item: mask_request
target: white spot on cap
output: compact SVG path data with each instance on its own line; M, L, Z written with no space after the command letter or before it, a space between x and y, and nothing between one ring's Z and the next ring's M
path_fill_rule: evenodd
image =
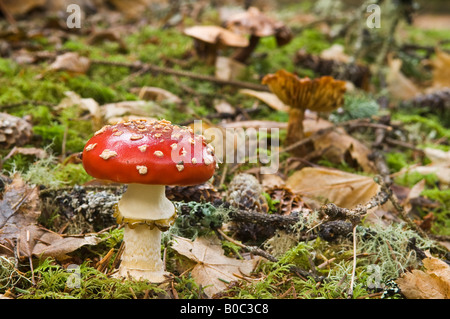
M107 127L109 127L109 125L107 125L103 127L94 133L94 136L98 135L106 131Z
M102 159L107 160L112 157L114 157L118 155L117 152L109 150L110 149L106 149L99 155Z
M148 170L146 166L142 165L137 165L136 168L138 170L139 174L143 175L147 174Z
M132 134L130 137L131 140L138 140L143 138L144 136L140 134Z
M90 151L95 148L95 147L97 144L98 143L93 143L88 145L87 145L85 149L86 151Z
M154 154L155 155L159 157L163 157L163 155L164 155L162 151L155 151Z
M142 145L137 148L142 152L145 152L148 146L149 145Z
M184 165L182 164L176 164L176 167L179 172L183 171L184 169Z

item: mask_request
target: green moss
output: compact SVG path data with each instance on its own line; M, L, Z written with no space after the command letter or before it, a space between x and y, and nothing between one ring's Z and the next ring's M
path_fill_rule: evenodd
M334 122L342 122L351 120L356 119L370 118L378 113L379 109L379 105L373 98L362 93L349 93L344 95L344 103L341 110L333 112L330 116L330 120Z
M429 186L433 187L438 181L439 180L435 173L423 175L417 172L405 172L405 174L395 177L395 183L399 184L399 185L407 187L411 187L418 183L420 181L425 178L426 184L428 186Z
M443 137L450 138L450 129L445 128L440 122L439 117L431 115L431 114L426 117L418 115L402 114L398 113L394 113L393 118L395 120L399 120L405 123L406 126L410 126L413 123L419 125L419 130L426 134L426 138L439 138Z
M34 270L34 276L38 279L35 285L28 288L26 293L19 295L19 299L125 299L142 298L146 295L153 299L159 294L165 294L165 291L155 285L145 281L125 280L115 278L111 278L93 268L87 261L79 265L75 265L77 274L72 270L65 269L49 258L42 261Z

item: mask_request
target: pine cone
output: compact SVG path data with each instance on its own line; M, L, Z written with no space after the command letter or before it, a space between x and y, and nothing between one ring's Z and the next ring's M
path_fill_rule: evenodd
M262 186L254 176L249 174L237 174L230 183L226 196L228 204L232 207L242 210L249 210L264 213L268 213L268 206L265 198L263 195L263 190ZM275 229L272 225L260 224L249 222L230 222L228 226L234 237L244 242L252 241L253 242L260 242L274 235Z
M253 175L247 174L237 174L232 180L229 185L227 193L227 200L231 206L239 209L256 211L261 212L268 213L268 206L265 198L263 195L263 190L262 186L259 182Z
M4 148L10 148L13 146L21 146L27 143L31 139L32 135L32 127L28 122L23 119L11 115L6 113L0 113L0 146Z
M418 107L429 107L430 109L443 114L446 112L450 111L450 88L443 88L442 90L436 91L432 93L419 95L409 101L413 106Z
M270 196L272 200L277 200L280 202L274 206L277 210L276 213L283 215L288 215L292 213L296 213L300 212L304 208L310 208L301 198L298 194L294 194L289 188L275 186L267 190L267 192Z

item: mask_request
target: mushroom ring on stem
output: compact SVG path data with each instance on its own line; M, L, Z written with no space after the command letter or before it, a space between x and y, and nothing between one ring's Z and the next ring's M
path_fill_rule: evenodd
M165 196L165 185L176 185L183 186L201 184L211 178L216 168L216 161L213 148L205 142L203 136L194 134L190 128L173 125L167 120L149 121L143 119L107 125L95 133L85 146L82 155L83 165L87 173L96 178L127 184L127 189L118 203L116 213L117 222L125 224L124 236L125 248L119 270L119 276L147 279L152 282L163 282L166 274L161 258L161 232L166 230L175 222L176 214L174 205Z

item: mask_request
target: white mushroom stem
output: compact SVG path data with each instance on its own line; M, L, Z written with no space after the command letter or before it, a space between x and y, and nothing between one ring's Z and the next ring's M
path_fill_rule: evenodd
M124 240L125 246L119 271L120 276L146 279L152 282L161 282L166 279L164 270L164 266L161 260L161 232L156 226L152 228L144 223L131 228L127 223L124 232ZM175 212L174 205L165 197L165 185L159 185L130 184L118 204L118 208L122 216L126 220L136 220L146 221L166 219L170 218Z
M168 200L165 194L165 186L163 185L129 184L127 189L118 203L118 207L120 212L124 218L140 220L157 220L170 218L174 213L175 208L172 202Z
M125 226L124 235L125 249L123 253L121 263L119 269L119 275L123 277L131 276L132 278L141 279L145 279L156 283L161 282L167 279L164 275L169 273L165 272L163 263L161 259L161 231L155 226L152 230L146 225L139 225L132 229L127 225Z

